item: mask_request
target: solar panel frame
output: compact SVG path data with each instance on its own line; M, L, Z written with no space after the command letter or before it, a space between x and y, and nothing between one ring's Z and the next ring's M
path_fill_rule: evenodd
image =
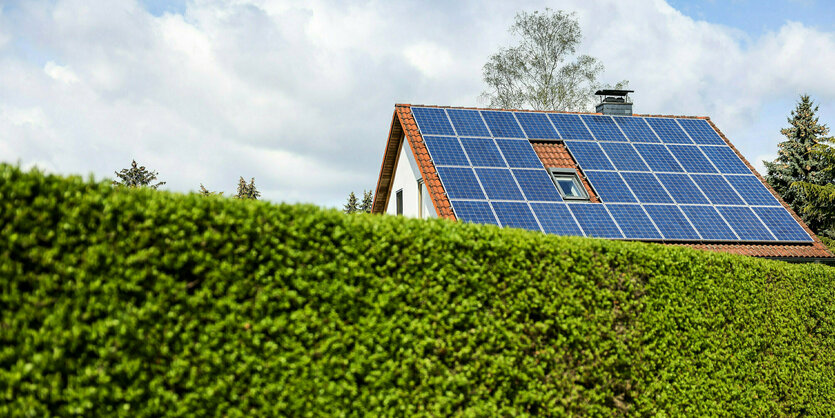
M645 209L666 240L700 240L701 236L697 232L690 223L688 219L676 205L643 205Z
M653 222L643 209L641 205L631 204L605 204L605 206L614 220L620 228L625 238L630 239L662 239L663 237Z
M514 112L516 118L529 139L562 139L551 123L549 118L545 113L535 112Z
M536 218L526 202L491 201L490 204L503 227L510 227L538 231L542 231Z
M717 206L717 209L741 240L746 241L775 241L776 239L769 230L749 207L745 206Z
M589 115L585 114L580 116L581 120L585 123L587 127L598 141L605 141L628 142L627 138L621 131L618 126L614 121L611 116L595 115Z
M712 204L721 205L745 205L744 201L737 195L735 191L722 175L714 174L694 174L690 176Z
M783 206L778 207L753 207L752 209L757 215L767 226L775 237L781 241L810 242L814 241L804 228L789 213Z
M631 142L641 142L660 143L661 141L643 117L621 116L613 116L613 119Z
M710 204L710 201L707 199L699 188L687 174L681 173L656 173L656 177L662 184L673 199L678 204Z
M583 140L594 141L595 139L577 114L552 113L548 113L548 116L554 126L562 138L566 140L572 139L575 140Z
M471 165L457 137L441 136L423 136L424 142L435 165L448 165L467 166Z
M564 203L547 203L531 202L530 205L544 232L557 235L563 235L584 236L583 232L577 223L573 216Z
M422 135L457 136L443 108L421 107L416 107L412 106L411 111L416 123Z
M727 174L751 174L751 170L729 146L700 146L700 148L705 155L716 167L720 173Z
M600 145L605 153L614 165L617 170L622 171L643 171L650 172L649 168L631 143L615 142L601 142Z
M476 174L486 195L488 200L524 200L524 197L510 170L503 168L475 168Z
M482 118L479 111L464 109L446 109L447 114L458 136L472 136L485 137L490 136L490 132L487 127Z
M775 206L781 206L777 199L766 188L756 176L750 175L727 175L725 178L731 186L732 186L748 205Z
M515 138L526 139L525 133L519 125L512 112L506 111L490 111L482 110L480 112L483 118L491 132L493 137Z
M715 207L706 205L679 205L679 207L699 233L704 240L727 241L738 241L739 239L735 233L725 221Z
M572 203L567 205L569 209L574 216L586 236L604 238L622 239L623 235L619 228L603 205L594 203Z
M615 169L611 162L600 146L597 142L581 141L564 141L565 145L582 170L613 170Z
M458 137L472 165L476 167L507 167L507 164L493 139L489 138L463 137Z
M695 143L706 145L727 145L724 141L705 119L676 118L676 120L683 129Z
M643 203L675 203L672 198L667 192L664 187L656 178L652 173L634 172L620 172L621 176L638 200Z
M542 162L534 150L530 142L510 139L495 139L496 144L507 162L507 166L514 168L544 168Z
M486 196L483 191L472 167L458 167L436 166L436 170L443 185L449 199L474 199L485 200Z
M675 119L671 118L665 118L647 117L645 119L658 136L662 143L673 144L693 144L694 142L690 139L682 128L677 124Z
M687 173L718 173L718 171L705 156L697 146L685 145L668 145L668 148Z
M585 171L586 176L592 187L603 202L610 203L636 203L637 200L619 174L620 173L609 171L590 171Z
M537 170L515 169L512 172L524 195L526 200L531 201L558 202L562 201L560 194L551 178L545 170Z
M653 172L684 172L684 170L669 151L664 144L636 143L634 146L638 152Z
M467 222L482 224L488 224L499 225L498 221L491 207L487 201L471 200L459 200L451 199L450 203L457 219Z

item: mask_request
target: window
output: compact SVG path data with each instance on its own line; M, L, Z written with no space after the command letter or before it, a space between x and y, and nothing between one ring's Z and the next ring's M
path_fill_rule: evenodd
M403 189L401 189L396 192L396 214L398 215L402 215L403 213Z
M555 184L563 199L570 200L588 200L589 196L585 188L582 184L575 170L568 168L550 168L549 170Z
M417 212L418 214L418 218L421 219L423 218L423 184L423 180L422 178L417 180L418 194L417 204L418 204Z

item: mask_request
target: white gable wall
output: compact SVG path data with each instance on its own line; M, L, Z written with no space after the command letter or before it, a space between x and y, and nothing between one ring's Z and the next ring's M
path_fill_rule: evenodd
M422 177L405 137L398 153L398 160L391 189L392 191L388 201L387 214L393 215L397 215L397 192L402 189L403 197L403 215L410 217L435 218L437 214L431 200L425 185L421 185L420 191L418 188L418 182Z

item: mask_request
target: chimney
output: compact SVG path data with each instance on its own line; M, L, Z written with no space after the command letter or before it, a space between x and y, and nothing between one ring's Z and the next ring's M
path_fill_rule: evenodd
M635 92L632 90L623 90L605 89L603 90L599 90L594 94L601 97L601 102L596 107L596 112L606 115L613 115L632 116L632 102L627 93Z

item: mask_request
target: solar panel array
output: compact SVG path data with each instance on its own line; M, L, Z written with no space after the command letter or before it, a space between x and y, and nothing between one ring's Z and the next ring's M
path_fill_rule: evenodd
M708 123L704 119L597 115L412 107L413 114L457 218L465 221L536 230L559 235L575 235L621 239L679 241L756 242L809 242L813 240ZM563 140L602 203L564 201L532 147L530 141Z

